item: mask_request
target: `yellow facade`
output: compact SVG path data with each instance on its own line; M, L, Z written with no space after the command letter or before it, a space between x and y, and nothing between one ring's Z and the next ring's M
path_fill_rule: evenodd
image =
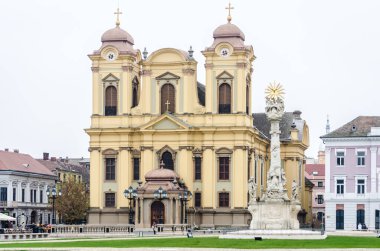
M192 224L205 227L230 226L247 226L250 218L247 208L247 183L250 176L256 176L260 196L265 188L270 159L269 147L271 142L254 125L251 106L251 91L252 63L255 58L252 46L244 46L244 34L234 25L230 23L218 27L214 33L215 43L203 51L206 61L205 91L204 106L200 100L197 79L197 61L191 57L193 53L171 48L166 48L155 51L147 57L138 50L133 50L133 39L122 32L119 26L106 32L102 38L102 47L89 56L92 62L92 106L91 127L85 130L90 137L90 202L89 223L94 224L127 223L129 202L123 195L123 191L130 186L137 187L139 181L144 182L144 176L147 172L159 168L164 152L170 152L173 160L174 170L192 193L201 193L201 207L194 209L194 199L188 202L189 211L194 212L190 218ZM304 123L301 139L296 128L291 139L282 143L281 154L286 172L289 197L291 190L291 180L300 181L300 185L304 187L304 152L308 146L308 126ZM165 108L161 93L166 83L174 86L174 111L162 112ZM106 116L107 97L106 88L112 85L117 90L116 115ZM230 113L220 114L221 84L228 84L231 91L229 99ZM229 179L219 180L220 157L227 157L229 161ZM112 181L106 178L106 158L115 159L115 177ZM194 156L201 156L201 179L195 180ZM219 207L219 196L221 192L229 194L229 206ZM105 193L115 193L115 206L106 206ZM139 179L134 179L134 158L139 159ZM164 223L173 222L173 219L166 219ZM134 83L139 87L133 92Z

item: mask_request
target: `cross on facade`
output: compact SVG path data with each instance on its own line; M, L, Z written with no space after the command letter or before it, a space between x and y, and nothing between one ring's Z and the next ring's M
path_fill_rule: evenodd
M165 108L167 108L166 111L169 111L169 107L170 103L168 99L165 104L166 104L167 107Z
M113 13L116 15L117 15L116 25L119 26L120 25L119 16L119 15L123 13L119 10L119 7L118 7L116 12Z
M229 23L230 23L232 19L231 14L231 10L235 8L233 6L232 8L230 1L228 7L227 7L224 9L228 9L228 15L227 19Z

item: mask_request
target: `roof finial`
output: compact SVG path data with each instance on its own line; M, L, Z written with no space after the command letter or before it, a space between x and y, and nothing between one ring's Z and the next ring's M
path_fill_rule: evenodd
M224 8L227 9L228 9L228 15L227 19L228 23L230 23L232 19L231 14L231 10L235 8L233 6L232 8L230 1L228 7Z
M116 15L117 15L116 26L119 26L120 24L119 15L123 13L119 10L119 7L118 7L116 12L113 13Z
M330 133L330 126L329 119L329 115L327 115L326 131L327 134Z

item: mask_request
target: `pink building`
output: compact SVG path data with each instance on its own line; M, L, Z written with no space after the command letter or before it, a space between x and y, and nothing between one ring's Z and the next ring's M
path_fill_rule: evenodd
M325 179L326 231L363 229L378 230L380 226L380 116L359 116L341 127L321 137L325 144Z
M305 173L305 177L309 179L314 185L312 195L312 211L313 217L314 227L319 227L322 222L324 221L325 213L324 192L325 194L325 164L306 164Z

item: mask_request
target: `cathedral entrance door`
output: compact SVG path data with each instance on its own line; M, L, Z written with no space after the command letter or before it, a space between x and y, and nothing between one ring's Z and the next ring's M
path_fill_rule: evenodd
M151 206L151 225L153 225L153 223L160 224L164 224L165 222L165 209L164 204L160 201L154 201Z

